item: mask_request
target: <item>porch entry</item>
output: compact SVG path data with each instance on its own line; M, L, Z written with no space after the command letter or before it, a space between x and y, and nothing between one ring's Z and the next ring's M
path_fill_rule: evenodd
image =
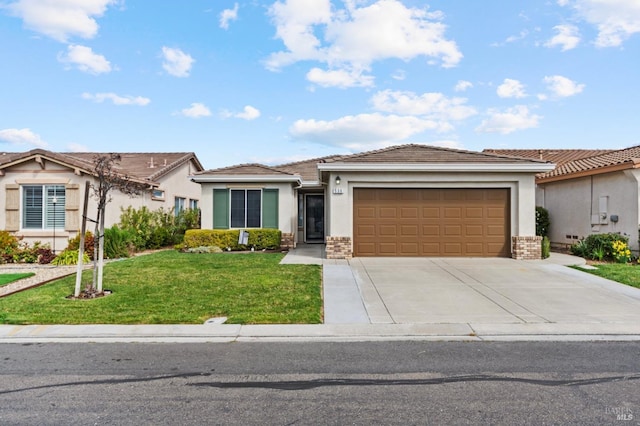
M305 194L304 199L305 210L304 217L304 240L308 243L324 243L324 224L325 220L324 203L324 194Z

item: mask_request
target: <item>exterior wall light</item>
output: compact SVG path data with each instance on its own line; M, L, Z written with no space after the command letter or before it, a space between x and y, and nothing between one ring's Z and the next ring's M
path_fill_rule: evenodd
M340 176L336 176L335 180L335 184L338 185L340 185L341 181L341 180Z

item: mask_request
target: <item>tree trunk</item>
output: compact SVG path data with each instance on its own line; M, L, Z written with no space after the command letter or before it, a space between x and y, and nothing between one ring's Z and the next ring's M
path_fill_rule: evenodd
M100 217L100 222L99 226L100 230L98 246L99 247L98 258L98 282L97 289L98 293L102 293L103 289L103 280L104 258L104 244L105 222L105 212L103 211Z

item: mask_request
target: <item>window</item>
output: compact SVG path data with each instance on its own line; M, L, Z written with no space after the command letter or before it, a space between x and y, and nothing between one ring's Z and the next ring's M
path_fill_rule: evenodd
M152 199L157 200L164 200L165 198L165 192L162 190L158 189L154 189L152 193Z
M274 188L256 189L229 189L215 188L213 191L213 228L218 229L241 228L267 228L278 229L278 213L279 209L278 194L278 189Z
M62 185L24 185L22 188L22 229L65 229L65 187Z
M177 217L185 208L186 198L180 197L175 197L175 201L174 212Z
M261 190L231 190L231 228L261 228Z
M190 199L189 204L189 208L193 210L198 209L198 200L192 199Z

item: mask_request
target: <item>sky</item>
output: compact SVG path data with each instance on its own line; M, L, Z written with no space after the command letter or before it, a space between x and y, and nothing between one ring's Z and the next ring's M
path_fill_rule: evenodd
M244 163L279 164L330 155L354 153L407 143L424 144L476 151L486 149L577 148L614 149L640 145L640 0L423 1L403 0L320 0L238 1L216 0L0 0L0 151L17 152L40 148L61 152L195 152L206 170Z

